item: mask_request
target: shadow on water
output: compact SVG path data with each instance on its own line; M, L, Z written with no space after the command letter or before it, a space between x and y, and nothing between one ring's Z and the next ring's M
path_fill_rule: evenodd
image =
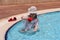
M40 31L41 30L37 30L36 32L31 31L23 32L19 31L19 33L25 35L30 36L34 35Z

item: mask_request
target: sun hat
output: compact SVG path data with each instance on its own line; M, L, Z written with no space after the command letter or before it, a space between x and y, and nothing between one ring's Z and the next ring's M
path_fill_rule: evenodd
M37 12L37 7L35 6L30 6L32 7L28 8L28 13L37 13L36 10Z

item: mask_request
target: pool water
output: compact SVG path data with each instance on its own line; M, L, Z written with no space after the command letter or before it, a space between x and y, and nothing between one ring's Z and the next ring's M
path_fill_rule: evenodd
M58 11L56 12L52 12L44 14L38 16L39 24L39 28L37 32L27 31L29 32L25 32L23 33L19 31L23 28L24 28L24 20L20 21L15 24L10 28L9 29L6 34L5 36L5 40L60 40L60 12Z

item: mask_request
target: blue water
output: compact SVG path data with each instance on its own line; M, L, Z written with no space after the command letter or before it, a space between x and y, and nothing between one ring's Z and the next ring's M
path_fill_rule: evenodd
M30 31L23 33L19 31L23 28L24 28L24 20L20 21L14 25L13 24L12 28L8 29L10 30L8 31L6 36L8 37L5 39L10 40L60 40L60 12L59 11L57 12L52 12L45 14L40 15L38 16L39 22L39 28L37 32L30 32Z

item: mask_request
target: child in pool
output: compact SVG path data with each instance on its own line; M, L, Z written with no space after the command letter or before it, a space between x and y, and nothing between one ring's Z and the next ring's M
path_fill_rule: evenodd
M35 29L32 31L37 31L38 27L38 23L37 14L35 13L30 13L30 15L28 15L28 18L23 18L23 17L21 18L26 20L25 27L26 28L21 31L24 32L30 30L31 28Z

